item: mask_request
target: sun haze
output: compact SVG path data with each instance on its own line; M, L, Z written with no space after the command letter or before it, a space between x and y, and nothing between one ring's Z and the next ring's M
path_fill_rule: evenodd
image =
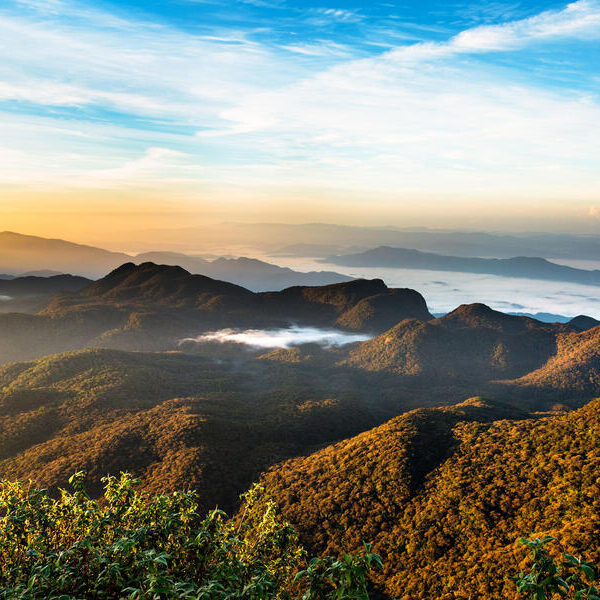
M351 1L338 8L314 1L220 2L147 2L140 0L6 0L0 10L0 217L6 228L34 234L56 234L84 241L95 234L226 220L417 225L511 229L596 231L600 198L600 118L598 70L600 63L600 4L597 0L503 3L430 1L393 4Z

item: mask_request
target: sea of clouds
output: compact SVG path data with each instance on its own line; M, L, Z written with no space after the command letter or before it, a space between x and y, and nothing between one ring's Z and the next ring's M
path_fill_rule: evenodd
M187 342L195 342L199 343L208 342L232 342L246 345L257 348L287 348L307 343L316 343L325 347L332 347L366 340L371 337L364 334L350 333L328 329L324 329L313 327L292 326L288 328L268 329L249 329L245 330L223 329L180 340L180 343Z
M584 314L600 319L600 287L562 282L498 276L494 275L392 268L352 267L343 267L328 263L322 263L310 258L278 257L276 264L301 271L318 270L331 270L356 278L382 278L389 287L407 287L417 290L425 297L430 311L435 314L444 314L465 303L482 302L496 310L511 313L550 313L568 318ZM580 268L600 268L600 262L596 261L554 261Z

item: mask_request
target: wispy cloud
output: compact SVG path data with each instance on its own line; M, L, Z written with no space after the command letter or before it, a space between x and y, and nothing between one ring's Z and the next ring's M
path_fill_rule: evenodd
M446 29L434 23L412 23L430 40L414 42L410 25L386 15L381 22L370 22L363 13L325 6L302 14L340 24L365 23L365 39L353 46L345 37L303 36L300 30L270 37L269 29L215 24L197 31L185 30L163 22L112 14L95 6L73 0L18 0L0 8L0 110L0 131L4 145L0 182L69 181L71 185L133 185L137 182L213 182L243 186L309 186L399 197L417 193L474 195L483 198L488 191L560 196L569 190L589 206L589 197L598 188L600 123L597 66L587 62L583 50L573 57L571 48L600 40L600 1L582 0L531 17L471 27L440 40ZM498 9L474 20L487 23L508 12ZM389 28L385 36L369 34ZM508 14L520 13L515 4ZM538 50L545 55L535 62Z
M327 347L337 346L369 339L368 335L307 327L293 326L288 328L268 330L243 330L225 329L204 334L197 337L181 339L179 343L190 342L203 343L207 342L236 343L258 348L287 348L303 344L314 343Z
M362 20L362 16L358 12L350 10L337 8L320 8L314 10L314 13L323 17L334 20L348 23L349 22L357 22Z

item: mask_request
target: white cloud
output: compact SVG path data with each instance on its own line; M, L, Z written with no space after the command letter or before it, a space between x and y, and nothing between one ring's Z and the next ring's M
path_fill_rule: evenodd
M195 36L154 24L127 22L102 13L91 12L71 21L58 18L35 20L0 13L0 98L56 106L91 105L107 106L130 114L200 124L210 118L214 119L216 106L264 85L273 85L281 80L285 70L279 60L265 48L238 36Z
M315 10L315 14L316 13L325 17L331 19L338 21L347 22L356 22L361 20L362 18L357 12L345 9L335 8L321 8Z
M308 56L323 57L349 57L353 55L353 51L351 49L344 45L329 41L322 41L316 43L290 44L281 46L282 49L292 52Z
M492 51L505 51L553 37L600 36L600 4L583 0L560 10L500 26L480 27L461 33L445 43L418 43L376 57L346 62L286 87L243 97L236 107L225 109L220 115L233 124L227 131L244 132L258 148L267 145L281 160L277 178L287 172L291 181L307 181L369 189L428 190L485 189L495 185L505 189L530 188L577 189L600 183L598 156L600 133L600 106L590 95L568 90L549 91L516 78L511 81L506 70L495 72L490 65L467 59L466 55ZM306 163L302 172L284 166L291 157Z
M111 181L122 183L132 182L135 186L141 181L156 180L163 181L168 177L186 168L186 154L169 148L153 147L147 149L143 156L126 162L120 166L103 170L97 170L89 172L81 183L96 184L100 181L104 183Z
M600 33L600 8L597 2L593 0L581 0L568 5L564 10L547 11L536 16L503 25L477 27L463 32L454 37L447 46L451 49L457 51L475 51L506 50L521 47L533 41L564 37L597 37Z
M470 28L445 41L404 45L372 58L352 59L352 48L329 42L295 42L280 47L254 41L248 31L220 31L200 37L151 23L131 22L63 0L56 15L50 10L59 0L21 0L31 7L46 5L45 18L32 19L0 11L0 99L53 107L95 108L123 113L158 126L146 128L124 120L88 122L30 115L12 117L12 126L0 122L5 145L16 152L2 168L2 180L67 179L73 185L118 185L137 182L211 180L241 185L296 184L407 193L427 191L436 193L523 189L551 191L598 188L600 168L600 107L594 96L566 89L550 91L524 79L516 69L497 70L482 61L487 54L526 49L539 42L600 38L600 2L584 0L530 18L499 25ZM320 16L344 20L357 16L341 9L322 9ZM59 18L67 10L75 11L76 19ZM180 127L181 134L160 126L166 123ZM30 167L12 168L27 156ZM337 66L325 66L333 55ZM211 167L200 156L210 155Z
M207 342L232 343L244 344L252 347L269 349L276 348L288 348L302 344L315 343L327 347L337 346L369 339L368 335L308 327L292 326L287 328L268 330L243 330L225 329L204 334L194 338L187 338L180 340L180 344L187 342L203 343Z

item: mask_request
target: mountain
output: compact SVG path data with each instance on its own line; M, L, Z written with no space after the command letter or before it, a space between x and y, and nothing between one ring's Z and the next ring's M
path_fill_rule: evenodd
M382 246L360 253L329 257L321 261L349 267L379 267L460 272L466 273L489 274L505 277L511 277L558 281L597 286L600 285L600 270L589 270L579 269L551 262L543 258L535 257L495 258L478 258L444 255L403 248Z
M190 308L197 309L205 303L214 303L215 299L224 298L251 301L255 295L251 292L239 286L200 275L192 275L180 266L157 265L153 263L143 263L139 265L130 262L122 265L101 279L91 284L76 294L67 298L70 304L82 302L129 304L147 308L161 306L167 306L173 308Z
M237 258L228 258L220 257L211 261L174 252L149 252L137 255L134 259L135 263L152 262L171 265L178 265L193 273L199 273L214 278L234 283L256 292L272 290L277 291L288 287L301 285L308 286L316 286L353 280L351 277L330 271L322 271L300 272L255 259L243 257Z
M0 233L0 271L11 273L22 273L28 271L37 271L47 269L64 273L72 273L92 278L96 278L101 273L105 273L130 259L128 255L123 253L113 252L90 246L73 243L58 239L49 239L5 231Z
M298 320L323 326L331 326L360 331L376 332L384 330L401 319L412 318L427 320L432 318L422 295L413 290L388 288L381 279L360 279L338 284L314 287L295 286L276 293L265 293L261 295L270 313L285 315L292 320Z
M0 363L15 360L26 360L52 353L89 347L107 347L129 350L167 350L177 348L180 339L194 336L206 331L229 327L244 328L264 328L289 327L292 323L313 326L378 332L407 317L431 318L423 297L414 291L389 289L381 280L359 280L325 286L309 287L296 286L279 292L254 293L240 286L199 275L193 275L181 267L145 263L138 265L128 262L82 290L53 296L38 314L29 316L9 314L0 315ZM361 310L354 311L355 306L360 304Z
M371 248L384 245L396 247L413 248L422 251L461 256L479 256L509 258L515 256L538 256L558 258L596 260L600 254L600 241L596 235L541 233L530 232L509 234L462 230L429 229L422 227L405 228L348 226L324 223L287 224L283 223L240 223L230 222L197 227L166 229L151 229L138 232L137 236L129 236L123 243L147 248L149 240L161 239L161 247L172 249L200 248L204 251L213 252L215 248L240 248L245 252L250 248L276 253L282 248L292 246L295 255L312 256L323 251L323 243L353 252L358 248ZM303 251L302 245L308 245Z
M26 275L50 276L66 272L97 279L125 262L133 262L140 264L146 262L154 262L182 267L194 274L200 274L247 287L255 291L280 290L293 285L322 285L352 280L352 277L329 271L299 272L254 259L244 257L231 259L221 257L211 261L198 257L175 252L154 251L132 256L119 252L112 252L95 247L77 244L58 239L50 239L9 232L0 232L0 270L13 275L0 276L2 280L27 271Z
M93 282L87 278L76 276L63 274L51 276L31 276L15 277L8 280L0 279L0 295L10 296L12 298L19 296L48 296L57 293L79 291L88 285Z
M375 550L384 558L384 572L374 578L377 589L385 598L453 600L515 598L515 583L509 578L524 566L525 550L516 541L521 537L557 536L564 544L564 552L583 553L592 561L600 559L599 485L596 468L600 459L600 399L579 410L562 416L520 420L514 409L479 399L474 399L453 408L421 409L396 418L368 432L273 467L261 480L310 549L334 554L359 548L364 540L372 542Z
M278 292L254 293L240 286L199 275L193 275L181 267L144 263L140 265L126 263L103 278L93 283L78 293L58 297L47 307L46 314L64 314L91 306L130 307L147 311L153 308L186 309L196 311L197 315L208 316L228 322L231 327L253 322L280 324L299 320L308 324L334 326L361 302L370 301L374 303L369 312L348 320L348 328L367 329L370 323L393 322L409 316L427 319L431 318L422 295L412 290L391 290L380 280L357 280L323 286L294 286ZM377 304L380 298L390 299L388 303ZM243 322L234 322L233 317L239 317ZM372 318L377 312L377 320Z
M462 305L445 316L428 321L406 319L388 331L351 349L346 364L370 371L387 371L423 380L430 383L445 381L483 381L499 378L512 378L521 376L541 366L555 354L559 335L573 330L567 325L542 323L533 319L508 315L491 309L483 304Z
M126 352L102 349L73 352L0 367L0 478L30 478L56 491L74 471L87 470L93 494L99 494L101 476L126 470L143 478L146 489L163 492L179 489L198 489L203 508L233 508L240 493L266 468L282 460L363 431L416 406L414 398L395 387L391 395L389 379L332 368L315 368L314 364L288 364L275 361L237 357L230 361L171 352L165 353Z
M570 320L569 323L572 327L580 331L584 331L596 327L600 325L600 321L586 315L578 315Z

